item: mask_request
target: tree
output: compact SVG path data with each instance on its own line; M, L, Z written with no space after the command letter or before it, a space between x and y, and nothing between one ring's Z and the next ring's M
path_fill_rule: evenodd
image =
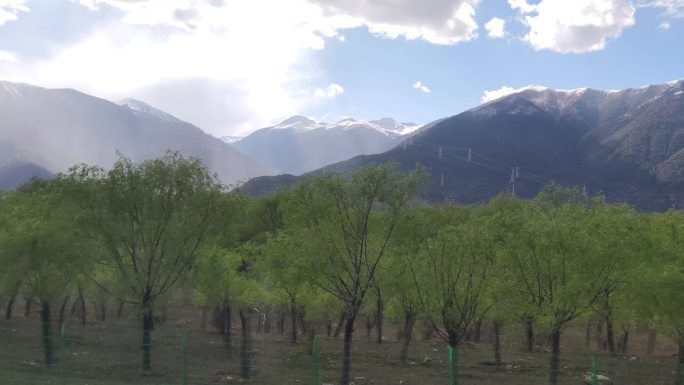
M489 274L494 262L495 247L482 218L473 217L461 225L449 225L440 229L424 243L421 255L422 262L411 264L412 274L422 309L426 314L438 335L453 348L457 348L478 315L483 303L483 299L491 280Z
M49 366L54 363L54 353L52 337L54 302L68 291L74 282L83 276L92 266L89 253L93 250L87 238L83 237L74 219L77 210L64 199L64 181L57 179L52 181L44 181L34 180L23 186L4 201L8 209L5 213L11 217L12 226L8 229L0 255L6 268L3 272L9 276L21 277L21 283L38 301L41 306L41 330L45 364ZM16 280L13 285L19 285Z
M670 335L678 346L677 359L677 365L675 373L675 385L684 385L684 299L681 294L684 289L684 228L684 212L672 210L663 214L653 214L649 220L655 245L653 256L641 272L642 279L638 283L642 284L641 295L646 297L644 305L651 308L657 322L664 332Z
M320 269L317 277L313 277L315 284L340 300L345 309L345 322L341 384L349 384L350 354L354 325L367 293L373 284L376 272L386 250L400 214L411 196L415 194L427 178L424 169L417 169L406 176L401 175L394 164L387 165L368 167L355 172L349 180L339 175L328 175L312 179L297 186L292 190L288 204L289 220L291 224L304 226L312 233L306 254L312 257L311 263Z
M107 265L113 266L119 281L126 287L125 300L138 305L143 319L142 356L142 368L148 370L151 366L151 333L154 327L154 302L174 285L192 265L199 249L219 207L222 186L197 159L187 159L176 153L169 152L161 158L135 163L121 156L107 174L100 170L86 167L79 167L71 170L70 177L78 182L81 188L75 191L78 198L86 204L86 212L92 228L102 241L108 253Z
M587 222L591 214L590 209L574 203L569 203L556 206L537 201L525 204L517 231L510 234L506 244L507 251L506 258L508 273L522 283L519 288L512 288L511 293L520 296L520 313L532 315L535 320L548 327L551 333L551 349L549 379L549 384L556 385L560 366L560 340L563 329L571 321L586 313L605 291L618 280L620 259L608 258L594 247L600 236Z

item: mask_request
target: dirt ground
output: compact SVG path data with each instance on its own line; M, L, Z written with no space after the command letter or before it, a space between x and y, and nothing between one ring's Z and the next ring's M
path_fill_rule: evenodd
M149 372L141 372L140 323L131 308L122 318L111 317L105 322L89 321L85 326L81 326L74 315L69 318L64 339L60 340L56 329L55 344L59 363L48 369L43 363L38 308L28 318L18 314L10 320L0 319L0 384L24 385L41 384L72 385L183 384L183 375L187 374L188 384L227 384L244 382L252 384L310 384L313 362L308 352L310 345L307 336L301 335L298 345L290 345L287 334L278 334L274 324L268 334L253 332L251 344L252 376L248 381L240 379L240 330L234 318L232 349L226 349L221 337L211 327L201 330L201 310L187 303L168 313L167 321L157 325L153 335L152 360L153 369ZM595 354L599 372L610 377L616 385L656 385L673 384L675 361L673 344L664 336L659 336L654 356L646 358L646 332L632 331L628 354L612 358L603 351L597 351L593 337L589 346L585 344L584 328L578 324L563 333L560 384L582 384L585 373L591 368L591 353ZM355 384L397 384L414 385L447 384L448 377L446 344L437 338L423 340L419 330L409 352L409 359L402 363L399 359L401 344L395 340L395 333L390 324L383 344L367 338L360 321L352 350L352 378ZM521 352L523 329L514 324L505 329L502 336L504 366L498 369L492 366L493 350L484 331L482 343L464 343L457 353L459 384L488 385L498 384L511 385L547 384L549 355L542 346L534 353ZM338 384L341 361L341 340L319 334L317 338L321 354L319 366L322 384ZM17 305L17 313L21 313L22 307ZM183 335L187 342L183 350Z

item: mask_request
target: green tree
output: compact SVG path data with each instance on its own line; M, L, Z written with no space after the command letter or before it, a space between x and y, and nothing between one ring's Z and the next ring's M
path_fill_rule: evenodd
M484 298L491 280L490 271L494 263L494 245L482 218L473 217L461 225L448 225L438 230L435 234L425 241L420 255L422 260L411 264L413 278L419 297L421 308L426 314L438 335L453 348L457 348L481 310Z
M684 239L684 212L672 210L663 214L653 214L649 220L655 243L653 256L642 271L641 290L641 295L645 297L644 306L651 308L656 322L662 330L671 336L678 347L677 358L677 365L675 373L675 385L684 385L684 298L681 294L684 290Z
M601 242L600 234L589 225L591 216L590 209L574 203L564 204L557 206L538 201L527 203L519 220L518 230L510 235L506 243L507 253L506 260L510 275L523 284L510 292L520 296L520 315L533 315L536 320L550 329L551 354L550 358L549 381L551 385L556 385L560 366L560 341L562 332L568 323L589 311L593 305L618 278L620 271L616 267L621 261L605 257L605 253L598 252L595 246Z
M108 265L113 266L119 280L126 289L125 300L138 305L142 316L142 368L148 370L151 366L151 334L154 327L154 302L174 286L192 265L209 227L219 209L222 186L197 159L187 159L176 153L167 153L164 157L137 163L121 156L108 173L93 168L81 167L71 170L70 178L78 182L80 187L75 193L86 206L86 213L92 228L103 242L109 257Z
M41 330L45 364L49 366L54 363L54 353L52 337L53 325L53 310L55 302L69 290L74 282L82 278L92 268L91 245L83 236L74 220L77 210L64 198L64 182L58 179L50 182L34 180L23 186L16 192L7 197L4 203L8 210L4 213L10 216L12 225L5 232L4 246L0 251L0 258L5 269L3 273L9 276L21 277L21 283L38 301L41 307Z
M353 174L350 179L337 175L328 175L310 180L295 187L292 191L288 203L289 221L306 227L311 234L307 255L312 257L311 263L320 270L314 278L316 285L340 300L345 309L345 322L341 384L347 385L349 381L351 345L354 325L368 291L372 287L377 269L384 255L400 214L409 200L425 182L426 174L424 170L417 169L407 176L401 175L394 164L368 167Z

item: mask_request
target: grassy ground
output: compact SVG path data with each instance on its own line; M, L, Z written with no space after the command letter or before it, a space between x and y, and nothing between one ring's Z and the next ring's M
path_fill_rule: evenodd
M38 313L26 317L18 316L8 321L0 319L0 384L114 385L133 384L182 384L184 361L190 385L240 383L239 358L240 339L235 337L232 349L226 349L219 335L210 330L201 331L201 312L189 306L176 312L153 332L152 371L144 372L139 369L141 359L139 322L134 316L89 323L83 327L72 318L68 324L64 348L57 353L61 363L48 369L43 364ZM419 335L411 347L408 360L402 363L399 359L400 343L393 340L394 332L390 330L383 345L367 339L362 331L355 337L352 355L352 378L357 378L355 384L412 384L417 385L446 384L448 377L446 345L438 339L422 340ZM488 385L496 384L513 385L545 384L548 376L548 354L542 350L531 354L520 352L522 329L510 327L504 331L504 367L498 370L489 364L493 359L493 350L486 341L478 344L465 343L458 353L459 384ZM300 335L300 343L292 346L285 335L276 334L273 327L270 334L253 333L251 352L253 374L248 384L309 384L311 367L307 338ZM612 358L602 352L596 354L599 370L613 379L615 384L646 385L672 384L674 364L674 347L661 336L654 358L644 358L645 334L633 332L629 356ZM585 346L583 330L578 327L567 330L563 336L561 384L580 384L585 373L591 366L590 356L594 343L589 347ZM341 360L341 340L319 336L321 378L324 384L338 383ZM187 336L187 359L183 359L181 343L183 335ZM236 324L233 333L240 335Z

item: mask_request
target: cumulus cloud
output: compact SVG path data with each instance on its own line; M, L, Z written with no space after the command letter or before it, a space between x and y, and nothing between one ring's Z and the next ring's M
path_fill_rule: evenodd
M8 63L15 64L19 63L19 61L14 53L9 51L4 50L0 50L0 62L4 62Z
M486 103L517 92L521 90L517 89L514 89L508 86L504 86L499 89L488 91L484 91L484 94L481 99L481 103Z
M0 26L1 26L10 21L17 20L19 12L27 12L30 10L26 5L26 0L0 0Z
M344 93L344 88L340 85L336 83L331 83L328 87L324 88L319 88L314 91L313 96L317 98L333 98L343 93Z
M493 38L503 38L505 35L505 20L495 17L488 21L484 26L488 33L488 37Z
M600 50L604 49L608 38L618 38L624 29L633 25L635 21L634 16L635 8L630 0L542 0L535 4L531 4L524 0L508 0L511 8L516 9L523 15L523 22L530 29L523 39L529 43L537 50L545 49L565 53L575 53Z
M670 23L667 21L662 22L659 26L659 28L666 30L670 28Z
M460 42L476 39L478 26L475 20L475 8L480 0L425 0L421 1L409 0L379 1L353 0L311 0L312 3L317 4L324 8L328 15L349 16L359 25L367 25L369 32L390 38L395 38L402 36L408 39L422 39L435 44L454 44Z
M413 88L417 89L425 93L430 93L431 91L429 88L420 81L416 81L416 83L414 83Z

